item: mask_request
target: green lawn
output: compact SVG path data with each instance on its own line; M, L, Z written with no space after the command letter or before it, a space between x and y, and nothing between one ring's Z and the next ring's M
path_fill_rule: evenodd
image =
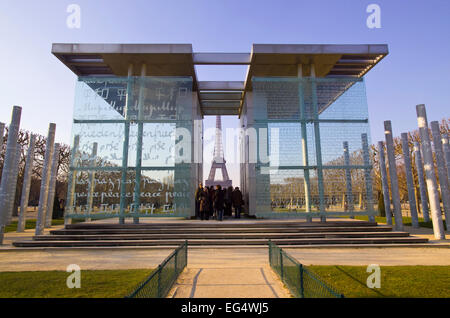
M432 221L430 220L429 222L425 222L423 218L419 218L419 226L422 227L429 228L433 228ZM403 224L407 226L412 226L412 221L411 217L403 217ZM378 223L386 223L386 217L376 216L375 217L375 221ZM355 219L368 221L368 216L355 216ZM395 224L395 220L394 217L392 219L393 225ZM444 222L444 228L445 226L445 219Z
M366 280L371 273L366 273L366 266L307 266L307 268L318 275L323 281L332 286L339 292L344 294L344 296L349 298L354 297L364 298L369 297L418 297L431 298L450 297L450 266L381 266L381 289L371 289L366 286Z
M81 271L81 288L75 288L71 289L67 287L66 282L67 277L71 274L63 271L46 271L24 272L0 272L0 286L4 286L0 289L0 298L13 298L17 297L30 298L98 298L121 298L127 295L137 287L139 283L149 276L153 269L132 269L130 270L89 270Z
M366 273L366 266L308 266L307 268L319 276L322 280L347 297L424 297L429 298L450 297L450 266L381 266L381 289L369 289L366 285L366 281L370 273ZM132 270L101 270L97 271L89 270L81 271L81 289L69 289L66 285L66 280L70 273L59 271L18 272L0 272L0 286L4 286L0 291L0 298L7 298L22 297L33 298L38 297L43 298L50 297L79 298L77 297L92 298L102 297L107 298L121 298L127 295L153 271L151 270L136 269Z
M18 221L12 221L10 224L5 227L5 233L9 232L13 232L17 231L17 225ZM26 222L25 229L35 229L36 227L36 219L27 219ZM64 223L64 219L53 219L52 222L52 226L61 225L65 224ZM77 223L82 222L85 220L79 219L74 219L73 218L72 223Z

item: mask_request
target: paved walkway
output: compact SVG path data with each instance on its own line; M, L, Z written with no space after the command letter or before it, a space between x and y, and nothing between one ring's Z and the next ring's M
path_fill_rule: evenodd
M227 266L219 267L196 267L188 266L179 277L168 296L170 298L289 298L291 295L288 290L284 287L280 280L268 265L266 264L258 266L232 267Z
M56 249L36 250L0 251L0 271L20 271L65 270L69 264L77 264L84 270L117 269L143 269L154 268L164 260L172 251L171 249L121 248L100 248L98 249ZM288 252L305 265L357 265L366 266L370 264L377 264L385 266L404 265L450 265L450 250L446 248L336 248L323 249L301 248L284 248ZM257 249L247 248L242 249L238 248L208 249L189 249L189 268L202 268L206 269L223 268L259 268L268 264L268 251L266 247Z

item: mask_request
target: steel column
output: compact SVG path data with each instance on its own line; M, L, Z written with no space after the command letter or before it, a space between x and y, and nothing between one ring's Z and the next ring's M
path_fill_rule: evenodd
M69 170L68 179L68 186L67 197L65 206L64 217L65 224L71 224L72 219L67 217L67 214L71 212L75 212L74 209L75 204L74 199L77 171L75 170ZM75 167L78 155L78 151L80 139L80 135L75 135L74 138L73 147L71 151L69 167Z
M345 169L346 183L346 190L347 200L346 198L347 206L347 211L352 212L354 211L353 197L352 192L352 186L351 171L350 167ZM348 142L344 140L343 144L344 156L344 163L345 167L350 165L350 160ZM350 218L354 218L353 214Z
M13 212L15 206L15 202L17 187L17 182L20 168L21 154L21 145L17 144L15 159L15 163L13 167L12 173L12 177L10 185L10 197L13 199L9 201L9 204L7 208L8 213L6 222L5 224L7 225L11 223Z
M120 189L120 201L119 220L119 224L125 224L125 218L126 192L126 183L127 175L128 159L129 137L130 123L127 121L124 124L124 135L122 157L122 169ZM126 98L126 108L124 111L124 116L126 120L128 120L128 113L131 103L132 78L133 68L133 64L129 64L128 69L127 95Z
M408 198L411 216L412 222L412 226L415 228L419 228L419 224L417 207L416 203L415 192L414 182L411 168L410 149L409 151L408 134L403 132L401 135L402 146L404 161L406 176L407 187L408 193Z
M26 220L26 214L28 206L30 188L31 186L31 181L33 166L36 135L32 134L31 133L27 153L25 165L24 175L22 189L21 200L21 204L20 208L17 228L17 232L22 232L25 230Z
M425 178L424 179L424 174L423 165L419 142L415 141L414 144L414 154L417 173L418 177L418 181L420 194L422 210L423 217L425 222L430 222L428 203L426 186L424 182Z
M302 149L302 163L305 167L309 165L308 155L307 136L307 128L306 121L307 117L306 110L306 105L304 101L304 83L302 79L302 67L301 63L298 67L298 77L300 82L298 86L299 92L299 101L300 111L301 127ZM311 212L310 183L310 178L309 169L303 169L304 177L305 204L305 212ZM307 218L308 221L311 221L311 218Z
M3 140L5 128L5 124L1 122L0 123L0 151L2 148L3 144Z
M389 169L389 173L390 177L392 198L394 210L393 212L395 221L395 230L399 231L403 231L403 224L401 208L398 181L396 165L394 146L392 131L391 121L385 121L384 124L385 131L386 147Z
M320 216L321 222L326 222L324 198L323 170L322 165L321 143L320 138L320 129L318 119L318 110L317 89L315 71L315 67L313 63L311 66L311 76L312 80L311 83L312 97L313 111L314 123L315 145L316 155L317 173L318 181L319 203L319 212L324 215Z
M432 121L430 124L432 133L436 162L440 188L441 192L441 198L442 200L446 223L446 230L449 231L450 209L450 194L448 181L447 170L445 164L444 154L441 139L439 124L437 121Z
M93 194L95 187L95 170L91 170L88 175L89 181L89 187L87 199L87 214L90 216L91 212L93 211ZM95 167L96 165L96 160L98 148L98 144L99 143L95 142L93 144L91 156L90 161L91 161L90 166ZM87 220L88 221L92 220L89 218Z
M138 122L138 130L136 156L135 182L134 201L134 211L132 212L139 213L140 211L140 203L141 189L140 185L141 181L142 152L143 142L143 122ZM142 64L141 69L141 76L139 80L139 88L138 111L138 119L143 121L144 117L144 112L143 108L144 104L144 98L145 88L144 90L145 83L146 69L146 64ZM139 223L139 218L134 216L133 221L134 225Z
M4 228L8 219L10 202L14 200L15 192L11 196L12 190L11 192L13 177L13 172L16 161L15 159L18 145L17 142L20 126L21 112L21 107L15 105L13 108L11 122L8 131L8 136L3 166L1 182L0 183L0 244L3 244L3 238Z
M424 164L429 201L432 219L434 235L436 239L445 239L445 235L441 212L440 205L439 194L437 188L437 182L434 167L433 157L426 114L426 109L424 104L420 104L416 106L416 110L420 137L422 144L422 152Z
M447 171L448 181L450 185L450 148L448 134L446 133L444 133L440 136L442 137L441 142L442 140L442 145L444 154Z
M371 168L365 168L364 171L365 176L366 194L366 212L373 212L373 188L372 183ZM370 156L368 144L368 138L366 133L362 133L361 136L363 155L364 164L366 167L370 167ZM369 216L369 221L375 222L375 218L373 214Z
M385 206L386 222L388 225L392 225L392 215L390 203L390 198L389 187L386 168L385 159L384 146L382 141L381 140L378 144L379 159L381 179L383 195L384 203Z
M50 228L52 220L55 194L56 183L57 179L57 173L59 157L60 144L55 142L54 148L51 167L49 187L47 203L47 210L45 220L45 228Z
M44 161L41 177L41 184L39 201L38 214L37 218L36 225L35 235L41 235L44 233L44 229L46 217L48 196L50 180L51 166L54 147L54 143L56 126L54 123L50 123L49 128L46 144L46 148L45 152Z

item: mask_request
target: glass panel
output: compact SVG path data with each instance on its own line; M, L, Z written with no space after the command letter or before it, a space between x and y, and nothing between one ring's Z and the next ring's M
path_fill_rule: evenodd
M76 85L74 110L73 117L76 120L96 120L94 119L106 120L123 119L123 117L127 96L127 88L128 78L94 78L83 78L78 81Z
M73 166L79 167L88 165L88 160L91 156L94 143L97 143L97 158L99 166L114 166L119 167L122 165L124 130L124 123L83 123L79 124L75 123L72 127L72 136L78 136L79 142L77 158L74 162Z
M346 180L345 169L324 169L324 182L325 204L326 211L348 211L352 210L356 212L361 211L366 211L367 207L366 185L365 182L363 169L350 169L351 181L351 186L352 192L348 194Z
M369 134L369 128L368 124L350 123L320 123L320 131L322 155L322 159L323 165L339 166L344 164L343 149L343 143L347 141L349 150L350 162L351 165L363 165L361 134Z
M191 200L190 196L189 188L180 189L179 184L185 184L191 181L180 176L175 170L164 170L160 171L142 171L141 184L140 204L139 213L148 216L182 216L189 212L190 204Z
M363 120L368 118L368 109L364 81L359 81L355 82L346 80L344 81L337 79L333 81L319 82L317 86L317 93L319 97L323 95L328 96L333 96L333 98L324 98L324 102L320 104L320 98L319 101L320 106L319 111L319 119L361 119Z
M257 165L256 174L256 208L258 214L268 213L261 211L284 212L306 212L307 190L309 183L309 200L312 212L335 212L342 213L348 211L347 187L345 171L348 163L352 182L352 193L349 197L353 204L353 211L367 212L366 181L364 177L364 164L361 139L363 134L367 134L370 144L370 133L368 123L368 114L364 81L360 79L320 78L291 78L254 77L252 81L253 91L254 127L269 127L269 146L271 158L270 164L260 160ZM349 154L349 163L344 162L343 142L348 142ZM320 211L321 199L325 211ZM307 156L303 156L305 145L307 149ZM322 170L323 179L318 180ZM319 196L323 189L323 198ZM270 203L266 201L270 196Z
M192 104L192 79L188 77L125 77L98 78L79 78L76 88L74 111L73 137L70 180L67 200L68 216L78 214L89 214L94 216L120 214L127 216L149 216L158 215L189 216L191 212L192 188L191 172L195 165L191 160L192 132L194 113L198 111ZM125 181L125 187L120 186Z
M175 149L176 125L171 123L145 123L143 130L142 164L143 167L160 166L174 166L175 162Z
M269 137L270 151L270 155L277 159L272 161L270 166L276 166L276 162L278 162L280 166L296 166L303 165L302 139L301 126L299 123L269 123L269 127L270 133Z
M69 211L71 211L68 215L74 214L81 215L109 215L111 216L118 215L120 210L120 197L121 179L122 171L106 171L96 170L94 171L76 171L73 173L72 182L75 182L73 194L69 193L69 198L72 197L73 206L68 206ZM125 195L126 199L126 210L128 210L131 202L133 193L135 176L134 172L128 172L126 179Z
M188 120L192 119L192 82L191 78L161 77L147 77L143 78L137 77L133 77L130 99L128 106L128 118L132 120L140 119L145 120Z

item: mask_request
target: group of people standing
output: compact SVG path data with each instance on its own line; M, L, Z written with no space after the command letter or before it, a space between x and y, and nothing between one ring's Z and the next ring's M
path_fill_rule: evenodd
M235 218L239 218L242 211L242 206L244 203L242 194L238 187L234 188L231 186L223 190L220 185L205 187L200 183L195 194L195 199L196 217L200 217L203 220L207 220L211 217L220 221L222 221L224 216L232 216L232 207L235 211Z

